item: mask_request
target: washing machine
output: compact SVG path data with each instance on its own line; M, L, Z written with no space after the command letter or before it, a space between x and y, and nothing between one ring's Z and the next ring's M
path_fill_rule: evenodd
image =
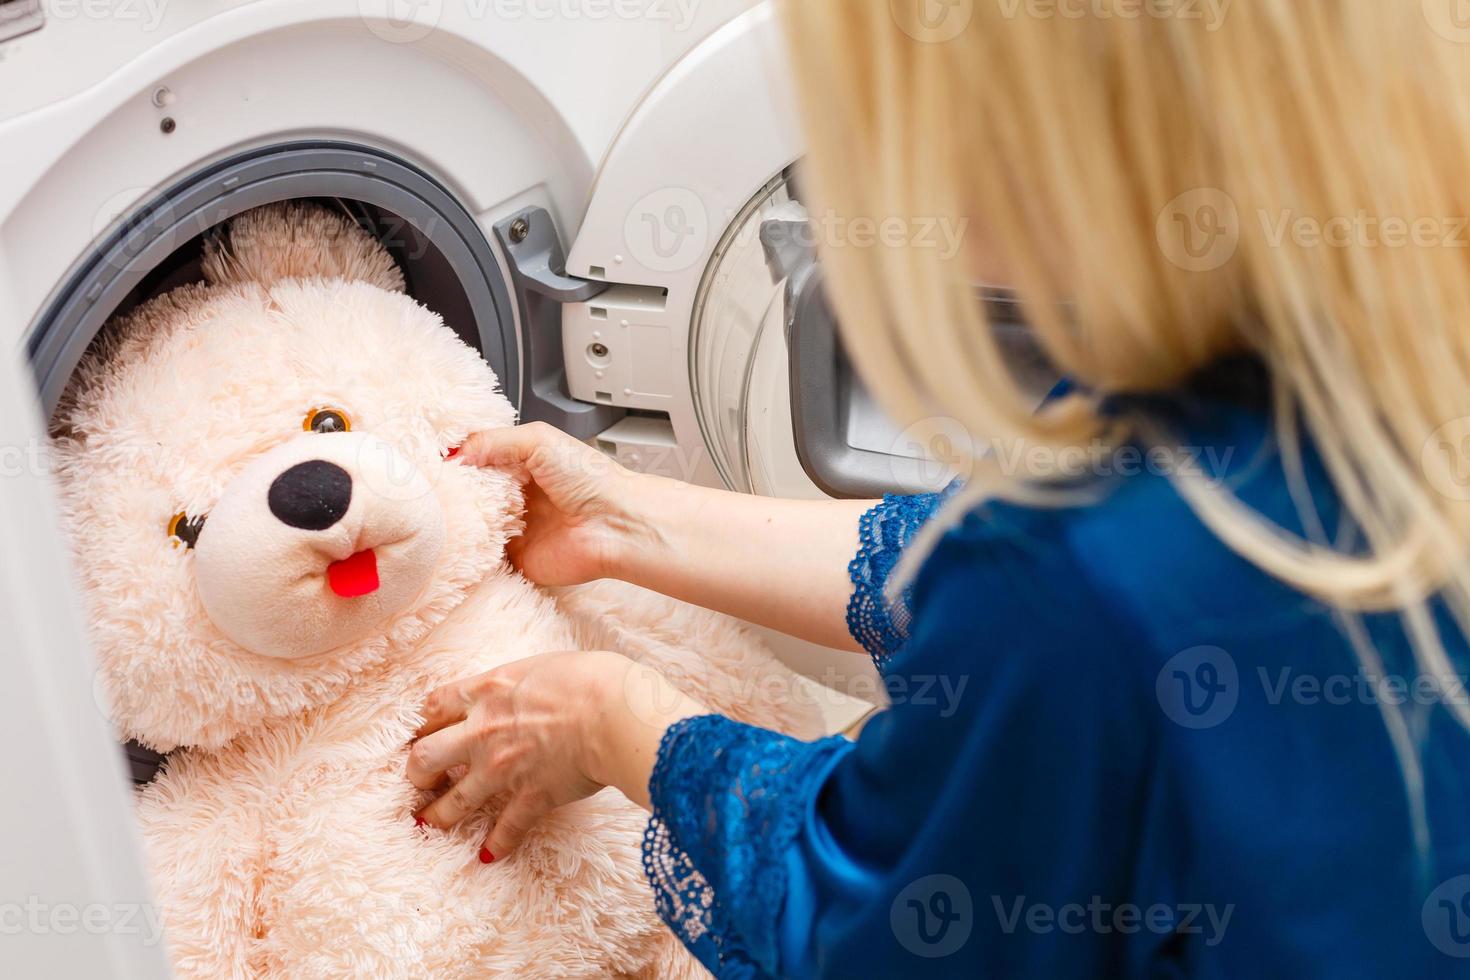
M813 222L801 199L800 150L785 50L772 3L746 0L218 0L181 5L158 0L0 0L0 275L13 295L5 340L23 349L48 413L82 354L107 319L198 275L201 246L213 228L239 212L281 199L310 198L346 212L380 238L403 269L410 294L433 309L492 365L524 420L546 420L605 450L629 467L708 485L789 497L862 496L942 485L926 449L887 423L845 364L821 281ZM840 688L872 678L849 660L783 637L771 637L796 668Z
M846 376L833 345L799 190L800 145L781 40L770 4L744 0L218 0L178 6L159 0L0 0L0 272L14 296L5 340L23 346L49 412L80 356L107 318L196 275L200 244L215 225L248 208L288 198L314 198L351 214L390 247L415 297L435 310L494 367L524 420L547 420L596 444L631 467L738 490L787 496L864 495L923 482L905 470L912 455ZM806 359L789 357L794 325L804 325ZM792 321L794 308L821 311Z
M163 976L162 949L117 926L95 932L24 904L49 896L129 897L146 910L146 889L128 840L127 786L106 744L43 467L44 423L83 353L109 318L197 276L202 244L217 225L250 208L285 199L312 199L350 215L390 249L414 297L433 309L492 365L523 419L553 422L636 469L748 492L789 496L862 496L932 485L926 453L884 420L852 375L837 341L801 185L801 149L783 43L771 4L757 0L104 0L0 0L0 339L17 355L0 366L0 490L0 615L12 624L0 708L9 742L8 785L29 790L0 820L0 862L0 933L20 963L52 975ZM792 664L838 688L869 675L854 659L774 637Z

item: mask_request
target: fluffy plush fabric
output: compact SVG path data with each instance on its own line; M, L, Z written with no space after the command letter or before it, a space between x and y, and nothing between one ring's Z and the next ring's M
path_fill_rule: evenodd
M790 673L733 621L609 582L548 595L504 564L504 543L518 531L519 491L509 477L444 459L470 432L514 421L488 367L431 313L404 296L393 261L351 223L324 210L292 204L245 214L206 254L206 283L173 290L113 325L79 370L54 423L59 479L103 682L118 734L173 753L164 772L138 794L138 811L177 973L185 977L680 977L700 972L654 915L638 852L646 815L611 791L557 811L511 855L486 867L476 857L494 808L447 833L415 827L411 814L427 800L403 776L416 707L433 687L540 651L603 646L655 664L689 691L739 718L811 736L819 720L792 692ZM377 587L364 596L335 593L328 568L373 554ZM276 487L295 465L317 461L337 468L331 480ZM311 431L311 419L325 409L340 414L352 431Z

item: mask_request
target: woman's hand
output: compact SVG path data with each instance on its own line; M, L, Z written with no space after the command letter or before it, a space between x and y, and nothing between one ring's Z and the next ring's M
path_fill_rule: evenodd
M633 539L654 533L634 516L635 483L640 479L600 452L545 423L535 422L519 426L486 431L471 436L460 449L459 458L468 464L506 469L525 482L526 532L511 541L508 548L510 560L532 581L547 586L573 585L604 577L618 577L622 558Z
M406 775L414 785L427 791L438 786L448 769L467 766L463 776L418 815L423 821L441 828L454 825L495 796L506 795L505 805L479 855L486 864L510 852L545 813L612 785L647 807L647 784L663 733L673 722L707 712L700 704L675 689L659 673L612 652L570 652L538 655L432 691L423 708L425 719L410 753Z
M525 483L526 517L524 534L509 543L509 558L531 581L548 586L572 585L598 578L616 578L829 646L857 651L846 625L846 607L853 589L846 568L857 548L859 519L871 502L782 500L695 486L663 477L629 472L606 455L548 425L539 422L477 433L463 443L459 456L467 464L505 469Z

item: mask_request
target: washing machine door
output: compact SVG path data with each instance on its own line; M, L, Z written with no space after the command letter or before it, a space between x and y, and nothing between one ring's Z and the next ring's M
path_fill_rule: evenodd
M170 976L161 925L142 863L128 786L116 764L110 729L95 683L95 669L76 600L46 461L45 428L35 406L27 366L10 351L0 357L0 531L7 546L0 553L0 618L6 625L4 684L0 684L0 737L8 748L0 762L0 777L20 804L0 808L0 866L10 898L5 899L4 971L7 976L100 976L140 980ZM10 284L0 282L0 308L13 309Z
M825 305L809 302L821 278L813 276L815 235L801 200L800 159L802 151L786 51L773 4L765 3L735 20L694 49L654 86L625 124L601 166L584 220L565 264L568 277L605 284L603 292L561 310L567 389L576 400L624 409L632 413L600 436L602 446L635 468L748 492L791 497L862 496L935 488L934 468L924 452L886 419L850 372ZM809 356L792 359L793 341L799 340Z

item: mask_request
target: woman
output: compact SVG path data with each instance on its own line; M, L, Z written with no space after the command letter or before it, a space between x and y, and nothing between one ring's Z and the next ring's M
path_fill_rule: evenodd
M995 449L967 460L962 490L872 504L776 502L690 488L593 465L591 451L538 426L476 438L467 458L523 473L532 503L517 560L530 578L550 585L616 576L824 643L860 642L894 680L948 679L958 703L900 697L856 739L802 743L713 716L652 673L606 652L542 655L434 693L408 775L423 788L460 763L469 773L423 815L448 826L498 792L510 795L486 848L501 858L546 810L611 785L653 809L644 860L662 915L713 971L728 976L1446 976L1470 957L1470 711L1461 682L1470 609L1470 483L1462 471L1470 423L1470 254L1464 234L1470 154L1470 57L1447 5L1356 0L1255 0L1251 3L934 4L799 0L785 8L810 138L808 172L816 208L835 218L974 219L958 256L910 242L830 243L825 256L849 351L896 418L955 420ZM1041 408L995 340L973 286L985 281L1014 285L1039 346L1072 384Z

